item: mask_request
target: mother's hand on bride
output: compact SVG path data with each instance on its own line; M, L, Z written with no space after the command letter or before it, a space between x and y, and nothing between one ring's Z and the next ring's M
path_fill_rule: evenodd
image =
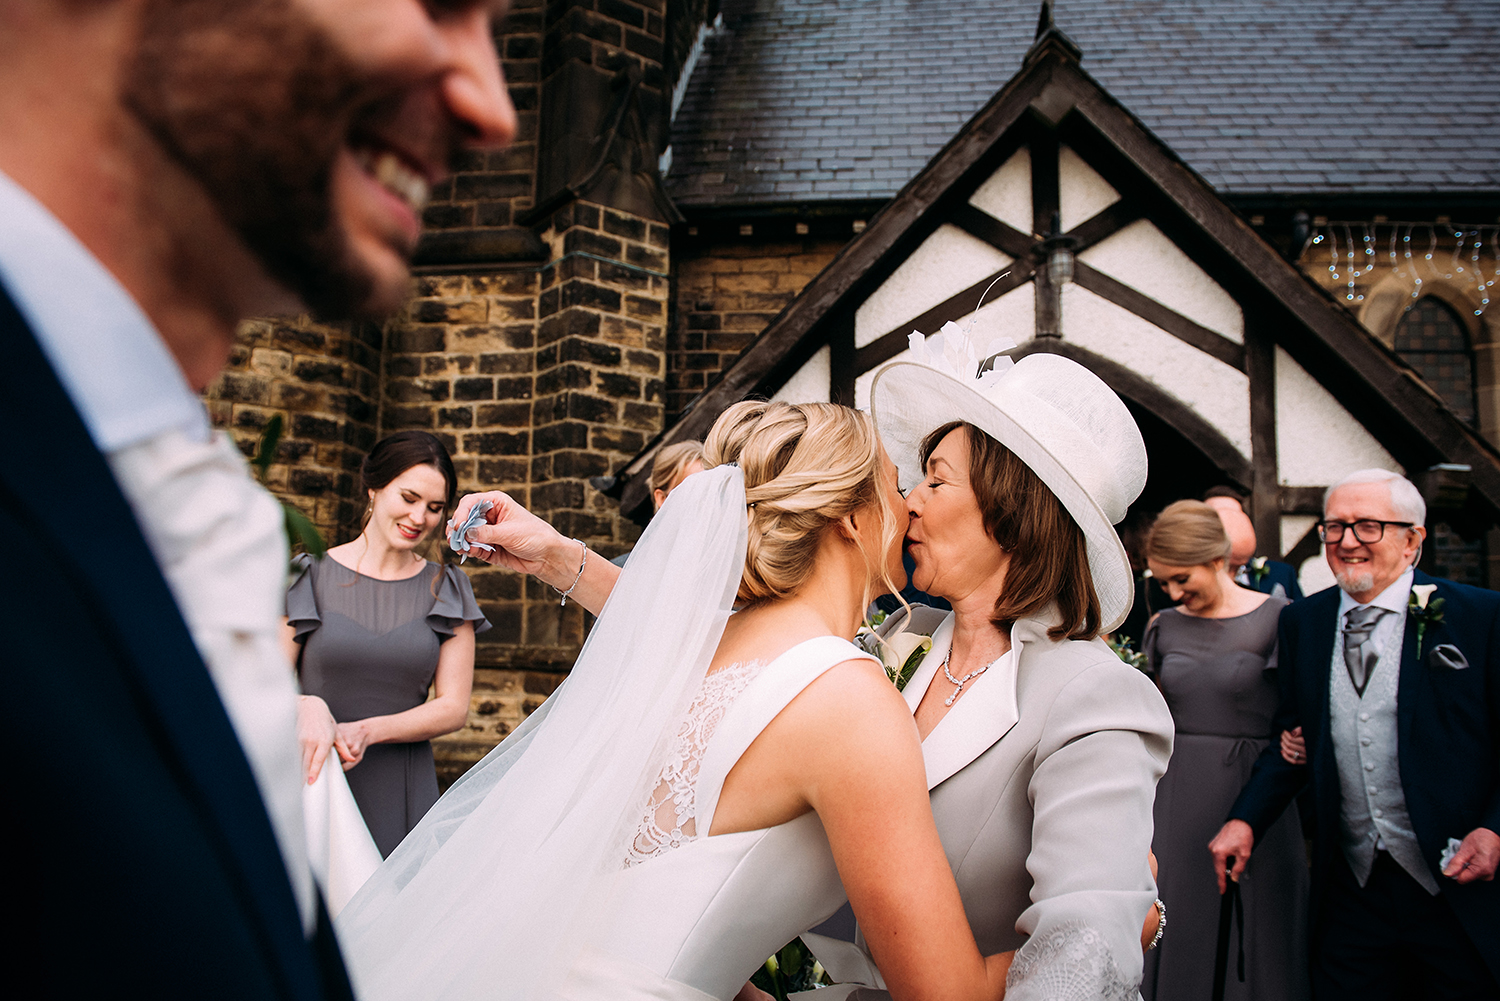
M484 522L469 531L468 540L494 547L493 551L474 548L467 555L487 563L534 576L560 592L573 588L570 599L596 615L602 608L619 576L619 568L581 545L559 533L550 525L530 512L503 491L468 494L461 499L446 529L449 538L477 503L488 500L492 506L484 515Z

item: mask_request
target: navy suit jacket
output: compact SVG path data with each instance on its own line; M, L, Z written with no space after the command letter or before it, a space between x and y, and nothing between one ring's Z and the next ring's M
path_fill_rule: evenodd
M1280 584L1283 589L1283 595L1291 600L1299 600L1303 597L1295 569L1289 564L1274 560L1268 560L1265 568L1266 572L1257 580L1252 579L1250 585L1252 589L1272 595L1275 585Z
M1447 901L1500 980L1500 881L1461 885L1441 875L1437 862L1450 837L1461 839L1479 826L1500 833L1500 593L1433 578L1417 570L1414 583L1437 585L1432 599L1445 598L1442 621L1426 628L1419 661L1415 621L1407 621L1398 684L1398 760L1404 795L1420 847ZM1341 856L1341 790L1329 724L1329 682L1341 592L1334 586L1284 608L1279 621L1279 707L1268 746L1229 814L1251 824L1258 840L1310 779L1316 815L1313 868L1313 929L1318 928L1323 883ZM1309 759L1306 765L1289 765L1279 754L1279 732L1302 725ZM1451 644L1461 651L1470 666L1456 671L1434 660L1432 650L1440 644Z
M3 947L9 969L31 969L49 996L317 1000L353 997L322 905L316 937L307 941L268 814L216 689L125 498L24 320L0 287L0 342L7 348L0 372L0 532L7 541L12 565L0 579L0 662L7 678L0 713L12 863L6 899L15 924Z

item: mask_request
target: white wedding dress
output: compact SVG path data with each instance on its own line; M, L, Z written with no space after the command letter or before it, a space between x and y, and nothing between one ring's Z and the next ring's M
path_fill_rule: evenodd
M870 657L843 639L825 636L799 644L768 663L737 664L707 673L734 603L746 553L745 491L739 468L720 466L685 480L648 526L568 677L550 699L447 792L359 892L335 923L357 994L363 1001L699 1001L732 998L770 954L841 907L845 897L821 823L814 813L768 829L708 836L726 776L765 726L814 680L836 663Z
M846 900L821 823L814 812L767 829L707 836L727 773L767 724L811 682L833 665L853 659L873 659L843 639L824 637L801 643L768 664L736 664L710 675L679 730L681 737L661 770L662 781L632 843L624 847L615 898L621 902L613 920L567 977L560 996L579 1001L658 998L698 1000L732 998L766 958L797 935L831 916ZM675 813L675 827L662 821Z

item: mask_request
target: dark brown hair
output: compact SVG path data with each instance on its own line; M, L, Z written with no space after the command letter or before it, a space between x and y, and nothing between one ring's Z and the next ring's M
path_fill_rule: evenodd
M1091 640L1098 635L1101 618L1100 604L1093 585L1084 534L1054 494L1020 458L985 432L967 422L955 421L941 426L923 438L919 455L923 467L944 438L959 427L967 430L970 480L987 531L1010 556L1003 587L990 621L1007 633L1016 620L1037 615L1055 602L1062 621L1047 632L1051 639Z
M444 478L447 487L445 506L451 509L455 501L457 487L455 470L449 453L440 440L425 431L409 430L395 433L381 440L371 449L362 462L360 472L362 489L379 491L407 470L419 465L428 465L437 469Z

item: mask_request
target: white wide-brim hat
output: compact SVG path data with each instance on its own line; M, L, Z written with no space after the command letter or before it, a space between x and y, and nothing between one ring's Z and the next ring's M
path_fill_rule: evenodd
M924 343L917 332L911 338L913 361L895 361L877 372L871 390L871 408L881 439L899 471L903 491L916 485L924 474L918 453L924 437L945 424L960 420L981 429L1017 455L1055 495L1084 533L1093 583L1100 603L1102 632L1111 632L1125 620L1134 599L1134 577L1124 548L1113 526L1124 520L1128 508L1145 486L1148 459L1141 433L1122 400L1086 367L1059 355L1038 353L1016 362L998 356L989 372L977 373L982 357L952 323Z

